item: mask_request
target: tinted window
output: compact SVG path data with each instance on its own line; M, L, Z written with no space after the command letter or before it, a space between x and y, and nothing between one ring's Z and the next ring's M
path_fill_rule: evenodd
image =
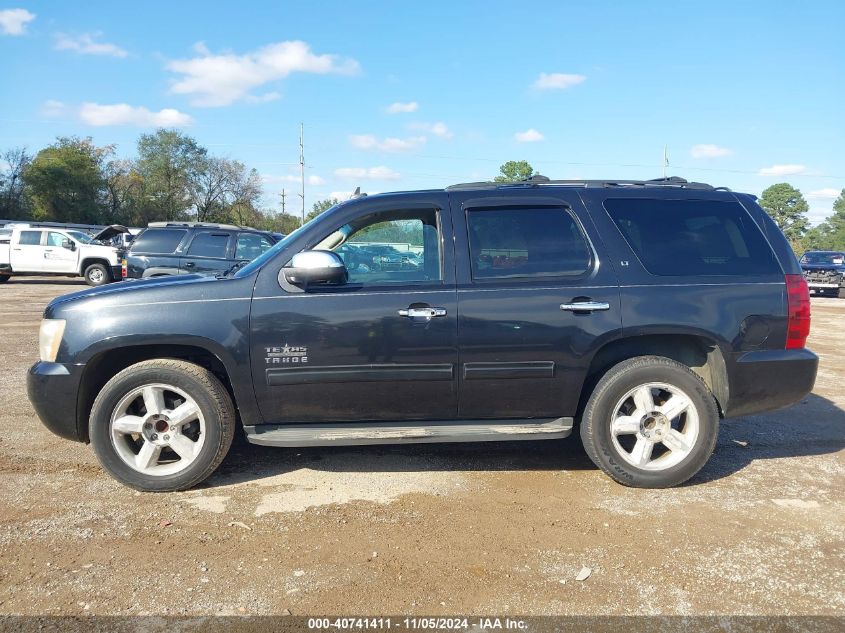
M747 275L781 273L780 269L768 244L754 221L737 202L690 200L619 199L607 199L603 205L648 272L662 276L703 275Z
M342 258L349 274L349 282L354 284L375 285L394 283L441 281L441 254L437 212L433 209L421 209L378 212L361 217L342 227L325 238L318 248L330 248ZM344 237L345 241L340 246L333 246Z
M473 279L543 276L578 276L589 269L591 260L590 249L575 219L566 211L560 208L526 209L471 209L467 215Z
M148 229L139 235L133 243L131 251L134 253L144 253L167 254L173 254L187 231L176 229Z
M807 252L801 257L800 264L821 265L842 265L845 261L845 254L832 252Z
M21 231L19 238L19 245L40 245L42 231Z
M190 256L224 259L227 257L227 249L229 237L229 233L222 233L202 232L196 234L190 246L187 254Z
M243 233L239 235L236 250L235 259L242 260L252 260L259 256L267 250L272 247L271 241L262 235L247 233Z

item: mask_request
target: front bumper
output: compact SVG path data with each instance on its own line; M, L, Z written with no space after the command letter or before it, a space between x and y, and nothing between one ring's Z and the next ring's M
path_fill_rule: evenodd
M818 367L818 356L806 349L761 350L742 353L736 358L730 371L730 389L726 417L735 417L783 408L796 403L809 394L814 385Z
M38 361L30 368L27 378L27 391L28 397L41 421L50 431L64 438L82 442L86 441L86 429L79 427L77 411L77 404L80 382L84 367L83 365L70 365Z

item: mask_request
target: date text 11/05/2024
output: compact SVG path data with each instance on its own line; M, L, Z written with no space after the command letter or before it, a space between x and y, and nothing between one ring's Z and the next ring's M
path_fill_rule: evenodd
M525 620L508 618L490 617L401 617L397 618L385 617L359 617L345 618L341 617L335 618L326 617L324 618L309 618L307 622L307 628L311 630L379 630L398 629L421 630L525 630L529 627Z

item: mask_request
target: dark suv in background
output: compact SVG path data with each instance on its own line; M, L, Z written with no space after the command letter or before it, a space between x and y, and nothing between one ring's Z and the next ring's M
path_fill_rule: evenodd
M221 274L236 264L251 261L272 247L278 240L277 234L259 231L248 227L220 224L189 222L154 222L134 239L122 262L122 278L127 279L136 279L194 273L209 274Z
M29 397L43 422L59 435L92 444L101 464L120 481L141 490L180 490L198 484L222 462L239 427L251 443L281 447L412 442L464 442L559 439L578 431L590 459L613 479L629 486L666 487L686 481L704 466L716 445L720 419L771 410L800 401L814 385L819 358L804 346L810 329L810 299L800 266L785 237L752 196L678 179L651 181L553 181L536 177L516 184L482 183L354 198L328 210L243 267L220 277L195 275L135 282L58 297L46 309L40 335L41 360L29 370ZM356 246L404 246L413 265L364 266ZM219 229L164 228L214 236ZM186 235L169 235L172 243L192 244ZM809 423L798 412L794 423Z
M837 251L809 251L804 253L800 260L801 265L811 293L836 297L845 298L845 252Z

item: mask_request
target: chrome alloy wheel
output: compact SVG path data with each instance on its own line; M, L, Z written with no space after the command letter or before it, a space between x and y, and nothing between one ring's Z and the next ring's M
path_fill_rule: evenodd
M133 390L122 398L112 412L110 423L111 440L121 460L137 472L153 476L164 476L176 474L188 468L200 453L206 437L204 418L195 400L181 389L165 384L148 384Z
M699 414L688 395L675 386L662 383L647 383L630 390L620 399L615 407L610 426L612 443L619 456L628 463L643 470L660 471L676 466L690 454L695 446L699 435Z

